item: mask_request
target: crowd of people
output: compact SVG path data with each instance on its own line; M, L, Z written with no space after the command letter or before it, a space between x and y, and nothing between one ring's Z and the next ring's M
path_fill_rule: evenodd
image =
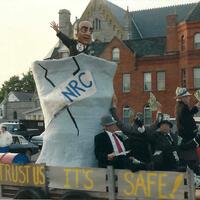
M170 120L170 116L161 112L161 106L158 107L157 112L157 117L154 123L150 126L144 126L144 119L142 113L137 113L134 117L134 112L130 112L130 119L129 123L125 123L119 119L116 113L117 107L117 100L115 96L113 97L112 106L110 110L110 115L103 116L101 120L101 124L103 127L103 132L95 136L94 140L95 146L95 154L99 164L99 167L105 167L112 164L114 168L121 169L129 169L134 172L140 170L184 171L189 167L191 169L198 175L200 175L199 157L196 150L200 144L200 134L195 121L193 118L194 114L200 110L200 104L199 102L191 108L190 101L190 97L191 95L186 88L182 88L178 87L176 90L176 106L175 108L176 114L177 132L173 133L172 129L173 125Z

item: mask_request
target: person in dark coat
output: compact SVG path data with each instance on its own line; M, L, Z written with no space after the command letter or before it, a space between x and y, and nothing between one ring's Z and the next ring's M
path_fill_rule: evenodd
M162 120L158 125L159 130L156 131L154 137L154 147L155 151L153 157L154 169L157 170L171 171L175 171L179 170L180 162L179 156L178 153L179 150L178 145L178 136L177 134L172 132L171 129L173 126L168 115L164 114L164 116Z
M191 107L190 102L190 97L191 95L186 88L177 87L176 92L176 106L175 111L176 109L176 120L178 133L182 138L182 142L181 147L182 145L182 150L180 156L181 159L184 164L189 166L190 168L194 170L195 173L199 174L200 172L198 165L199 165L199 161L198 156L196 150L197 147L199 147L200 141L200 136L198 133L198 128L194 119L193 118L194 114L198 112L200 107L200 103L197 103L195 106Z
M112 106L110 110L111 113L114 118L117 122L116 124L119 129L128 137L127 141L126 141L128 148L132 150L132 153L135 158L141 160L141 161L146 163L150 163L152 159L152 154L154 150L152 148L152 133L154 133L157 128L157 125L159 121L160 121L162 117L161 108L158 109L156 122L151 125L152 126L146 127L144 125L144 119L143 114L139 112L138 112L135 117L133 112L131 112L129 123L125 123L118 118L116 111L117 100L115 94L113 97Z
M101 125L103 126L104 130L104 131L99 134L95 136L94 140L95 146L95 155L98 161L98 166L104 168L105 168L109 165L112 165L114 168L119 169L129 169L132 171L145 170L147 166L143 163L133 158L129 158L128 153L128 151L126 151L125 145L122 139L119 135L115 134L118 129L116 125L116 122L111 115L106 115L101 118Z
M65 45L69 48L70 52L70 56L74 56L80 54L80 53L84 53L88 54L89 52L89 44L91 43L92 39L92 34L93 30L92 25L89 21L80 21L77 28L77 40L73 39L70 38L61 32L58 25L54 21L50 23L51 28L53 28L56 32L57 37L62 41L64 45Z

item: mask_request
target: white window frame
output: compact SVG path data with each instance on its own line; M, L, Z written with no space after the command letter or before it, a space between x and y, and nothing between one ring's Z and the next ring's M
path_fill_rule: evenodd
M196 33L194 36L194 45L195 49L200 49L200 33Z
M200 88L200 67L197 67L193 68L193 74L194 88L197 89L195 88Z
M125 123L129 123L130 115L130 107L128 106L124 106L123 109L123 122Z
M152 91L152 74L149 72L145 72L144 75L144 91ZM150 80L148 81L146 76L148 75L150 78ZM147 85L147 89L146 87Z
M122 82L123 86L123 93L127 93L130 92L131 88L131 74L126 73L124 74L123 75L123 84Z
M100 31L101 29L101 20L99 18L95 18L93 21L93 27L95 31Z
M158 72L157 73L157 89L158 91L162 91L166 89L166 85L165 82L166 78L166 74L165 71L160 71Z
M145 106L144 109L144 124L147 125L151 125L152 123L152 112L149 106Z
M112 61L119 62L120 58L120 49L118 48L113 48L112 51Z

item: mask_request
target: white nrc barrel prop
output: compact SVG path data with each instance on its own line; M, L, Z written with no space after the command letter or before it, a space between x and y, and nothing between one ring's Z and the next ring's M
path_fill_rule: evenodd
M116 68L116 63L106 61L106 60L83 54L77 56L63 59L55 60L36 61L33 65L33 73L45 121L45 131L43 134L43 146L39 157L36 163L44 163L53 166L78 167L96 167L96 160L94 154L94 136L99 133L102 129L100 122L101 117L109 113L109 110L113 93L113 78Z

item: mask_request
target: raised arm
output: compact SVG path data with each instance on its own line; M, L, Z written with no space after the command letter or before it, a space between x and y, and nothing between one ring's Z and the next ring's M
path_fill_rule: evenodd
M117 122L117 124L116 124L119 129L126 135L128 136L132 134L133 132L133 128L131 124L129 123L125 123L120 120L117 114L117 98L115 94L114 93L112 100L112 104L110 110L110 112L113 117Z
M57 37L62 41L64 45L65 45L69 48L74 47L75 45L75 44L74 40L70 39L67 35L64 34L60 31L59 26L55 21L53 21L50 23L50 27L54 29L56 32Z
M54 29L56 32L57 33L61 32L60 31L59 26L55 21L53 21L50 23L50 27Z

